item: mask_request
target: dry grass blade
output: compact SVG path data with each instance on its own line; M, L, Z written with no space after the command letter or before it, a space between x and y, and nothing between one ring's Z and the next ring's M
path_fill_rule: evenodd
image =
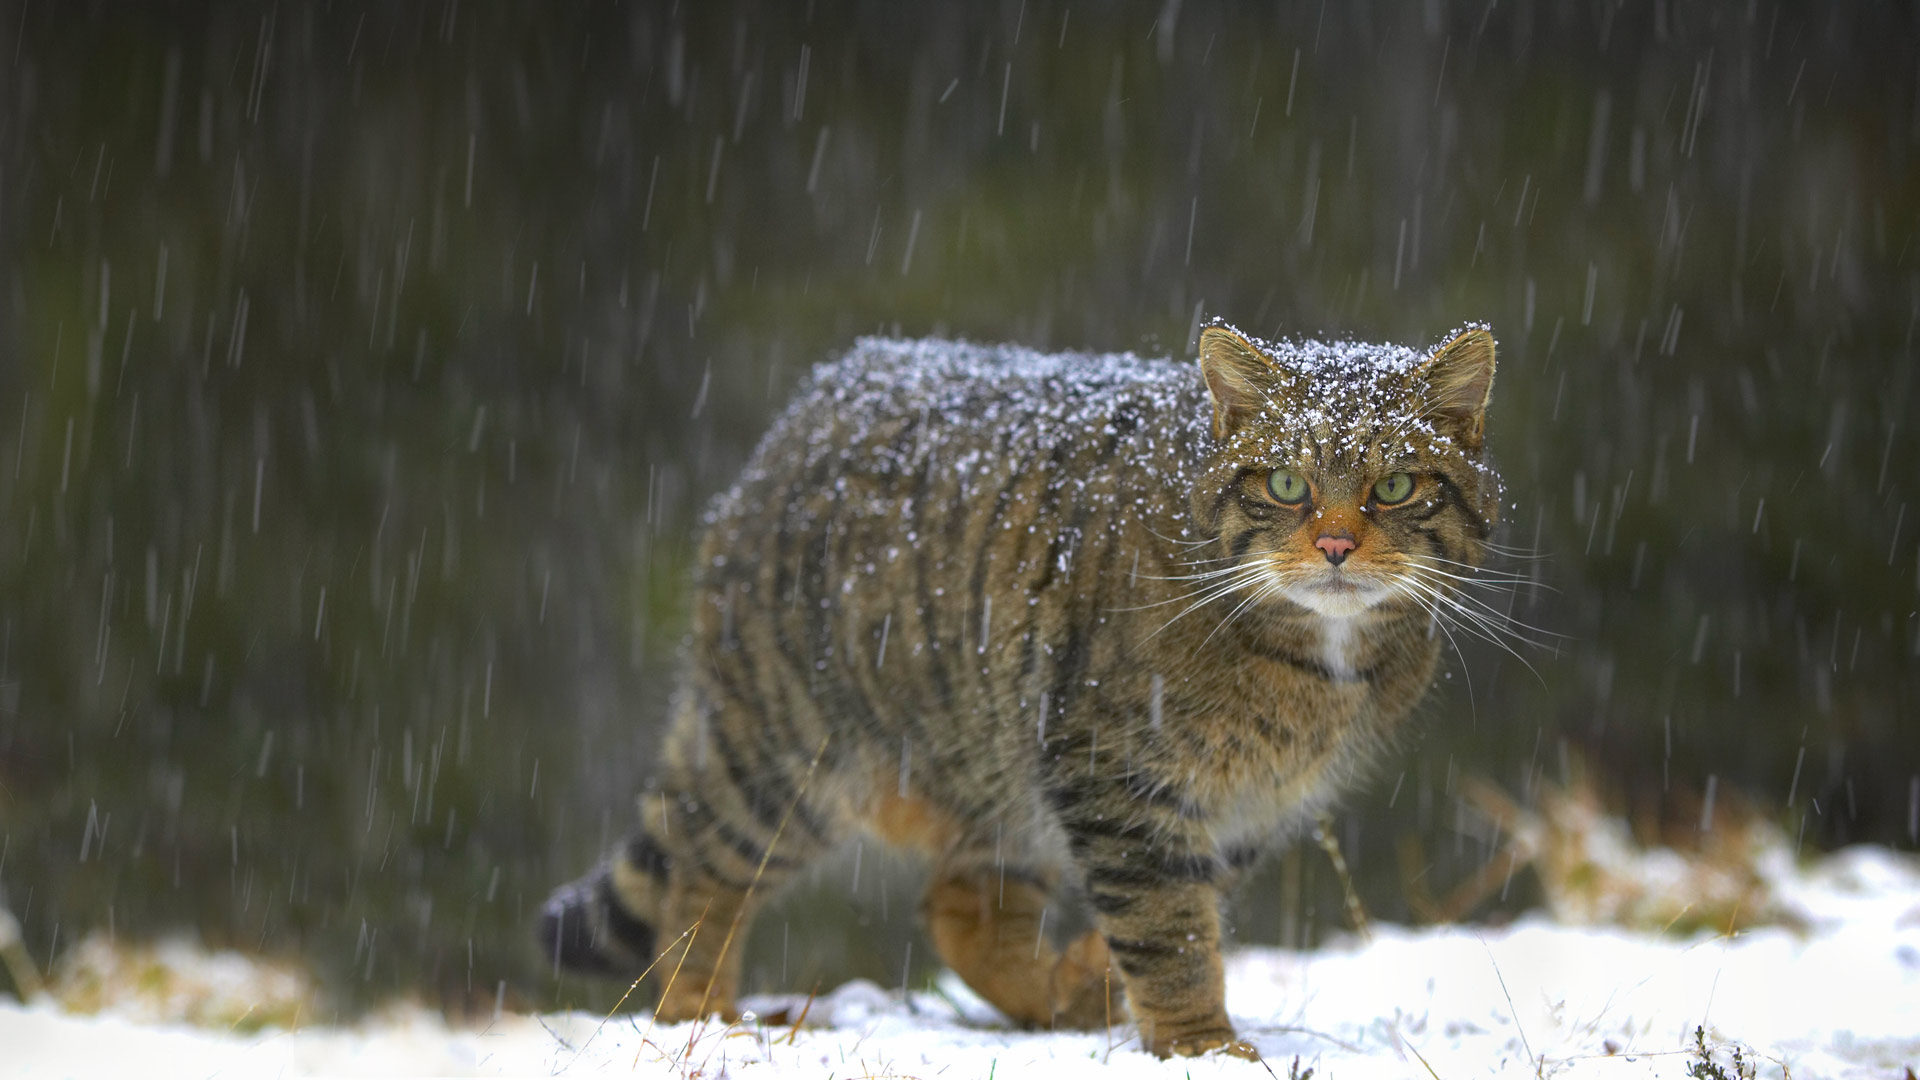
M23 1002L31 1002L45 993L45 986L26 950L18 921L6 907L0 905L0 955L12 977L15 988Z
M1481 943L1488 956L1489 960L1509 1007L1509 1012L1529 1060L1533 1064L1536 1075L1540 1074L1544 1063L1531 1049L1530 1043L1521 1024L1517 1010L1498 964L1485 940L1481 938Z
M680 936L688 941L682 951L673 971L669 976L661 996L663 1000L676 981L692 945L704 923L707 912L710 908L710 902L708 907L703 909L701 916ZM659 1020L659 1009L657 1003L647 1029L641 1036L641 1047L651 1044L651 1035ZM633 1067L637 1069L639 1052L637 1047ZM661 959L666 955L662 952Z
M1460 921L1506 884L1521 867L1532 864L1539 853L1524 833L1525 811L1496 786L1476 776L1462 779L1462 793L1466 800L1495 826L1511 838L1496 855L1481 866L1473 875L1450 890L1444 900L1431 905L1431 921L1442 923Z
M1450 891L1446 899L1436 906L1433 921L1443 923L1458 922L1467 916L1490 896L1504 887L1521 866L1532 863L1533 854L1516 840L1504 846L1500 853L1482 865L1473 875Z
M1314 832L1315 840L1327 855L1342 886L1346 910L1355 930L1366 941L1371 941L1369 922L1353 883L1349 869L1333 832L1333 817L1323 810L1317 817Z
M602 1029L620 1009L645 978L672 949L698 930L699 923L696 922L667 945L630 984L626 990L575 1053L575 1062Z
M817 980L809 993L798 1016L793 1020L791 1028L783 1042L790 1046L794 1045L797 1039L797 1035L805 1021L818 994L819 984Z
M1418 837L1411 834L1399 836L1396 849L1402 880L1402 886L1410 911L1419 922L1429 924L1442 922L1439 905L1435 901L1425 880L1431 865L1424 865L1425 852Z
M1113 1026L1112 1015L1112 1003L1111 980L1113 963L1110 957L1108 962L1103 971L1105 1002L1105 1021L1107 1029L1107 1044L1106 1057L1103 1061L1110 1059L1114 1047L1112 1033Z
M1401 1044L1417 1059L1433 1080L1440 1080L1439 1075L1411 1043L1401 1040Z

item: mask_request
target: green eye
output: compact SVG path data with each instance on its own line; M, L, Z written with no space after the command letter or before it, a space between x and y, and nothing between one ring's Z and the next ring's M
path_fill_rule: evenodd
M1414 486L1414 478L1410 473L1396 472L1385 477L1376 483L1372 492L1380 504L1395 504L1406 500L1412 493Z
M1297 504L1305 500L1308 494L1308 486L1304 478L1294 472L1282 469L1271 473L1268 480L1268 485L1270 492L1276 500L1284 504Z

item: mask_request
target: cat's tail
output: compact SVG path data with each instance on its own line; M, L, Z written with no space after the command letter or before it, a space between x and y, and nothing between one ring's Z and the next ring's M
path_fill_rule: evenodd
M644 830L636 833L593 872L556 890L543 905L536 937L556 975L562 972L626 979L636 978L654 961L657 936L655 924L664 898L671 859Z

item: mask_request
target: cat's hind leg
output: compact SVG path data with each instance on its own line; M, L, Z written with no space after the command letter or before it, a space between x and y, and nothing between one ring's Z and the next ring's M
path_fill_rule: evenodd
M753 912L808 862L831 846L833 818L808 798L807 782L816 763L764 736L763 718L712 706L710 697L696 688L681 700L668 735L665 768L657 790L641 797L641 830L592 874L557 891L543 909L539 939L557 967L633 980L645 972L659 993L656 1014L665 1023L712 1015L733 1018L742 953Z
M820 791L809 786L821 751L808 758L800 744L784 742L771 731L764 716L749 713L737 702L713 708L699 724L683 713L669 735L668 752L675 778L669 789L644 803L643 815L660 819L675 857L658 923L661 954L653 978L662 988L656 1015L666 1023L715 1014L732 1019L745 941L754 913L806 865L832 847L838 819Z
M971 988L1016 1023L1035 1028L1100 1029L1125 1019L1119 977L1110 971L1108 946L1097 933L1090 932L1058 951L1045 937L1045 912L1053 896L1056 874L1020 871L1011 866L996 866L989 855L986 859L951 859L936 869L922 908L938 954Z

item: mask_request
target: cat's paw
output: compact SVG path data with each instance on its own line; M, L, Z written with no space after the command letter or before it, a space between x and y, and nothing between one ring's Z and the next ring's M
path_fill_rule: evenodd
M696 979L684 983L677 981L665 989L654 1011L657 1023L672 1024L714 1017L724 1024L731 1024L741 1018L732 991L719 988L707 989L703 983Z
M1126 1019L1121 980L1111 968L1111 955L1105 939L1098 932L1090 931L1063 950L1051 974L1054 1028L1078 1030L1100 1030Z
M1166 1040L1163 1045L1153 1048L1159 1056L1193 1057L1212 1052L1216 1052L1250 1061L1260 1061L1260 1053L1248 1042L1238 1038L1230 1026L1180 1035Z

